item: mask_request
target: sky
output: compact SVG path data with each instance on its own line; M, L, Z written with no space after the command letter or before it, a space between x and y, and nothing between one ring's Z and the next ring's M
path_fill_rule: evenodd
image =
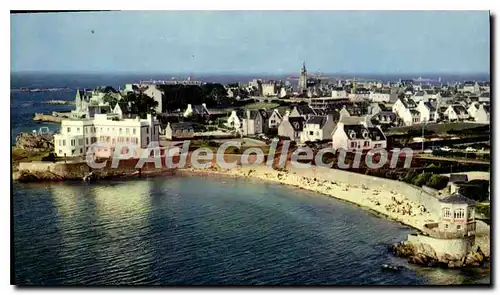
M33 71L87 73L187 73L191 74L258 73L284 74L289 73L298 73L304 60L309 72L336 73L371 73L384 74L435 73L490 73L490 34L489 13L485 11L127 11L109 12L87 12L20 14L11 15L11 72Z

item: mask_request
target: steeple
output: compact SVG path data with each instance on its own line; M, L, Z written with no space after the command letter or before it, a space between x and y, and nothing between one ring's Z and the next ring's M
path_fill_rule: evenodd
M307 72L306 69L305 61L303 61L302 70L301 68L301 73L306 73Z

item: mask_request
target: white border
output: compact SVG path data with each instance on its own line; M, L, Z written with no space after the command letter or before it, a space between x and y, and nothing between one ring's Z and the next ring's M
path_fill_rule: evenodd
M493 14L498 13L498 1L477 0L473 1L446 1L422 0L410 2L382 0L374 1L367 0L349 1L318 1L314 0L302 1L281 1L259 0L248 1L214 0L209 1L203 0L173 1L165 3L167 1L119 1L87 0L82 2L70 1L55 1L51 0L39 1L18 1L12 2L2 1L2 5L9 5L4 11L1 23L3 37L10 36L10 16L6 10L35 9L55 10L68 9L108 9L131 10L259 10L353 10L357 9L372 10L491 10ZM2 259L1 276L3 280L0 288L7 293L14 292L14 288L10 285L10 245L7 241L10 237L10 200L5 193L2 199L3 214L1 214L2 234L4 241L1 245ZM0 117L4 126L10 126L10 116L7 112L10 106L6 98L11 96L7 93L10 88L10 71L5 70L1 81L5 94L0 101L1 105L0 110L6 113ZM9 164L2 166L3 182L11 178ZM4 46L3 64L10 64L10 47ZM9 140L10 146L10 130L5 127L0 130L5 141ZM461 292L472 292L467 288L461 289L447 289L438 291ZM6 142L0 146L4 151L3 155L11 155ZM390 291L400 293L399 289L381 290L368 290L379 293ZM432 292L437 290L423 289L403 290L403 292L413 291ZM254 288L251 292L262 294L270 291ZM498 127L494 128L495 132L494 137L500 138ZM337 294L347 293L346 290L336 289ZM494 86L499 85L498 80L495 75ZM494 99L499 96L495 86ZM286 289L278 291L287 292L298 290ZM142 293L138 290L128 290L132 293ZM499 147L497 143L494 148L496 155ZM495 204L495 212L498 212L498 204ZM300 289L299 292L305 292L310 290ZM186 294L195 290L185 290ZM495 162L495 171L499 168ZM491 281L498 281L496 276ZM99 290L92 290L98 293L103 291ZM211 292L218 292L221 290L211 290ZM177 289L172 289L168 292L177 291ZM24 290L29 293L35 290ZM44 290L49 293L54 290ZM499 183L497 178L494 183ZM494 273L498 276L498 270ZM322 290L329 292L333 290ZM109 290L115 292L120 290ZM361 292L361 289L354 292Z

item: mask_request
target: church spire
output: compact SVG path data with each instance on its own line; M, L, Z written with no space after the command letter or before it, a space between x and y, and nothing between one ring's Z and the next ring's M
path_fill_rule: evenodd
M303 61L303 63L302 67L301 72L306 72L306 68L305 61Z

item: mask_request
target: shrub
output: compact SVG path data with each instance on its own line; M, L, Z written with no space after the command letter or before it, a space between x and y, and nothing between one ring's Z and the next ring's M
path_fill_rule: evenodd
M426 184L426 186L439 190L440 190L444 189L447 185L449 180L449 177L435 174L433 174L429 179Z
M402 180L407 183L413 184L411 183L413 183L413 179L418 175L415 171L409 171L403 178Z
M428 184L427 183L432 175L431 173L422 173L418 175L413 179L413 184L420 187L426 184Z

